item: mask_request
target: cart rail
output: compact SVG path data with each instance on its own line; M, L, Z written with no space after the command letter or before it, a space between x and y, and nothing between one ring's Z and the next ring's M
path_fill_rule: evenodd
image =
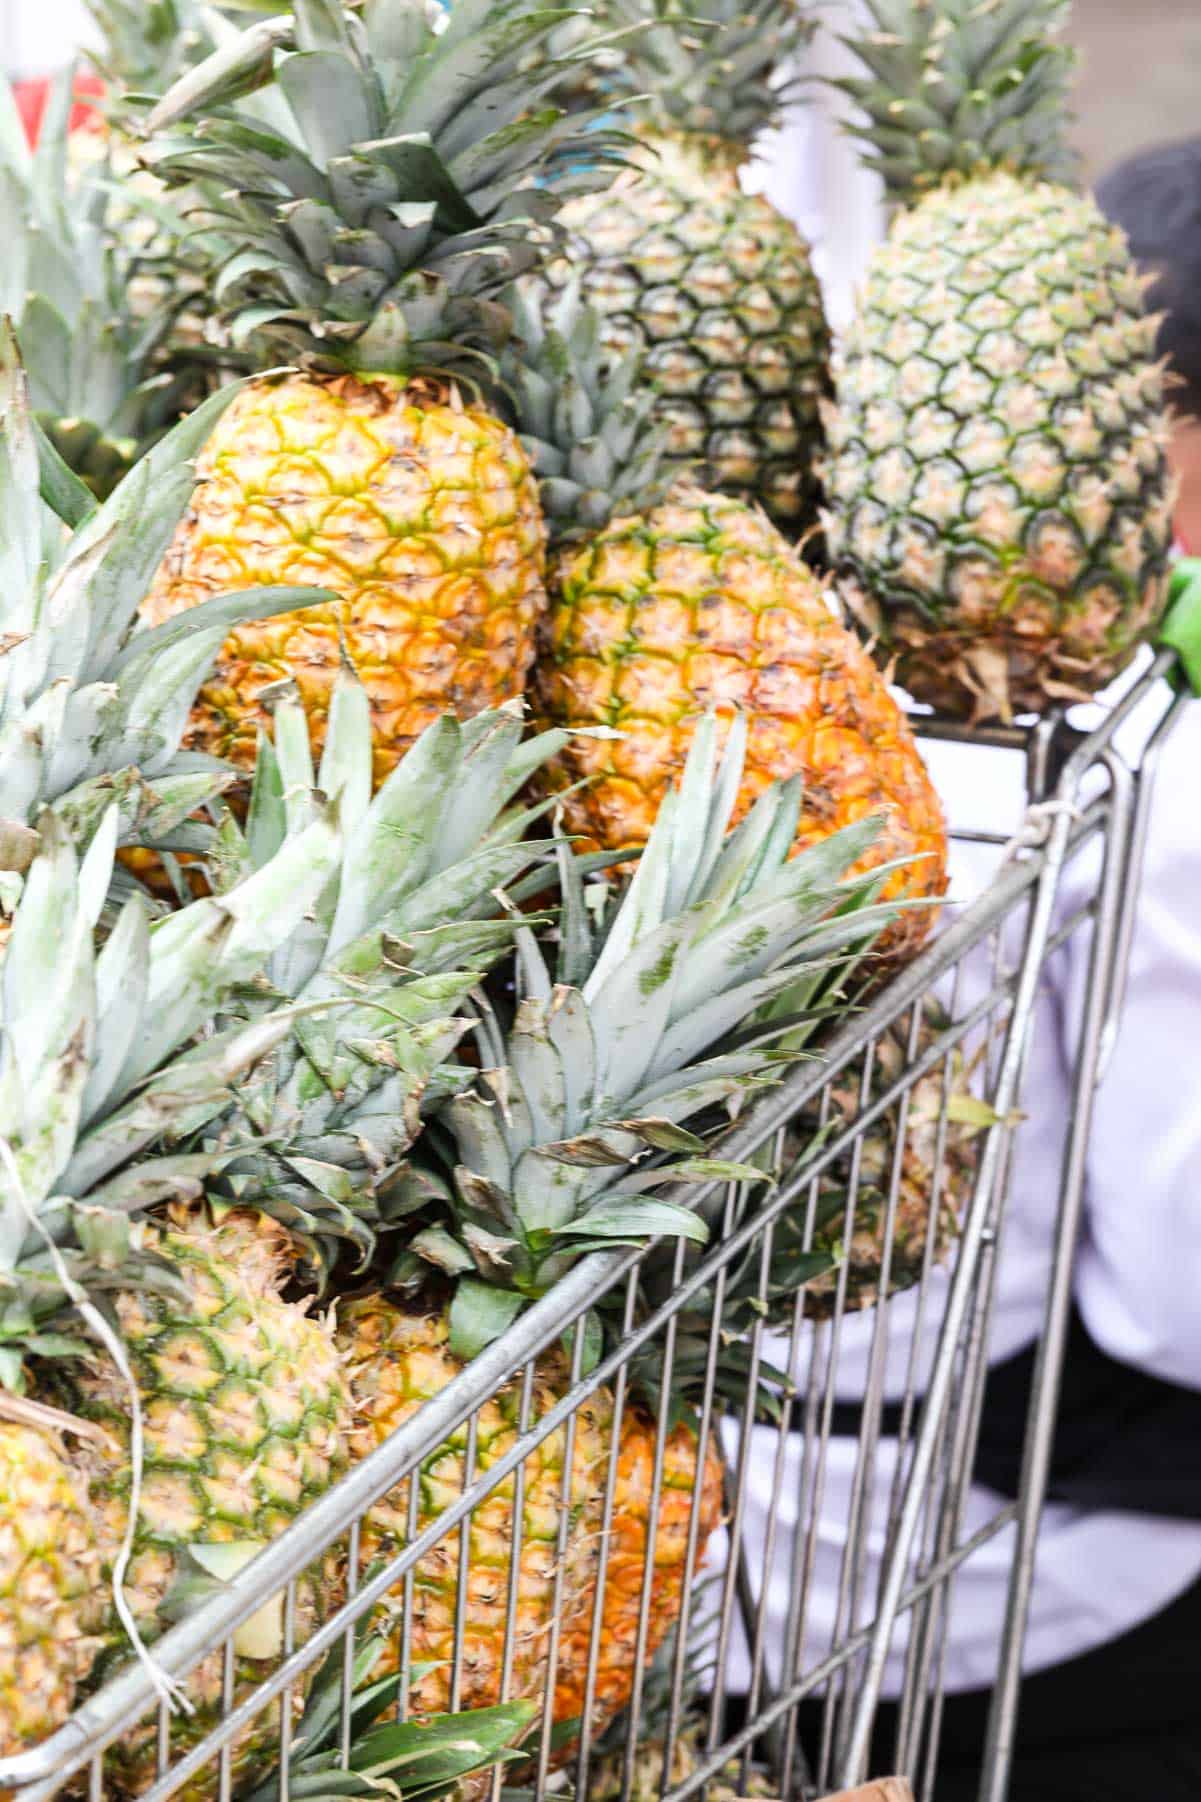
M1028 830L976 900L947 922L925 951L823 1045L821 1058L796 1064L729 1129L722 1155L767 1158L775 1184L764 1200L724 1181L687 1189L680 1198L705 1210L716 1230L703 1254L677 1246L592 1254L225 1586L155 1642L160 1668L180 1680L217 1646L225 1649L227 1711L222 1722L186 1755L172 1755L169 1717L144 1666L131 1662L40 1747L0 1761L0 1791L42 1802L85 1768L91 1798L106 1795L105 1750L135 1724L158 1720L159 1763L149 1802L176 1794L233 1796L231 1750L247 1723L272 1708L286 1753L307 1672L353 1637L387 1594L400 1609L400 1659L407 1673L415 1572L438 1543L459 1544L473 1513L556 1431L566 1434L565 1503L575 1418L602 1387L614 1397L613 1440L629 1396L630 1360L652 1344L670 1371L691 1303L711 1321L697 1409L700 1441L721 1440L726 1474L726 1516L716 1576L686 1586L678 1633L660 1655L657 1688L640 1669L624 1723L598 1745L585 1740L572 1769L581 1796L600 1757L620 1764L620 1802L632 1792L640 1733L693 1747L689 1769L664 1759L660 1793L680 1802L733 1773L741 1796L754 1768L766 1767L770 1795L806 1801L867 1779L877 1707L887 1685L899 1705L895 1768L922 1802L932 1797L947 1671L947 1621L956 1579L968 1563L1009 1544L1008 1602L996 1668L989 1765L980 1802L1004 1802L1037 1529L1043 1501L1068 1312L1092 1099L1117 1035L1155 767L1181 704L1161 684L1172 657L1162 652L1095 729L1081 733L1063 715L981 734L917 716L917 731L1024 756ZM980 1517L969 1493L992 1330L997 1271L1037 999L1050 960L1088 941L1085 1008L1074 1037L1074 1091L1020 1495ZM874 1310L852 1313L848 1262L841 1263L825 1319L799 1294L785 1322L764 1320L774 1236L797 1219L812 1243L823 1182L846 1191L846 1239L870 1189L889 1247ZM982 1108L971 1193L956 1197L959 1228L944 1268L928 1232L912 1287L890 1295L892 1237L920 1143L929 1144L928 1216L940 1218L957 1083L966 1069ZM359 1576L359 1529L370 1510L466 1427L469 1461L458 1498L376 1571ZM283 1596L284 1642L277 1666L251 1693L234 1692L233 1635L272 1598ZM346 1554L346 1599L303 1645L294 1643L296 1582L330 1547ZM747 1381L735 1394L718 1377L727 1289L758 1265L762 1314L743 1336ZM523 1431L497 1462L477 1476L469 1462L479 1407L505 1384L521 1390ZM586 1372L581 1324L603 1294L622 1299L628 1329L620 1344ZM535 1360L559 1342L571 1346L571 1389L536 1419L529 1418ZM1096 856L1098 881L1074 911L1061 908L1064 871ZM1120 754L1116 736L1138 709L1154 709L1155 726L1135 759ZM757 1385L781 1369L774 1424L757 1416ZM535 1797L553 1784L547 1731L528 1784ZM703 1547L693 1502L687 1575L700 1578ZM651 1498L658 1497L669 1422L661 1408ZM704 1700L733 1690L743 1698L741 1720ZM642 1587L638 1649L649 1643L650 1578ZM849 1397L858 1405L857 1434L834 1431ZM611 1459L601 1558L602 1588L613 1504ZM797 1156L799 1121L826 1131ZM662 1298L648 1313L639 1303L657 1272ZM964 843L998 843L1000 835L967 827ZM349 1677L343 1695L343 1747L349 1752ZM900 1063L884 1068L884 1043L904 1046ZM504 1669L511 1675L513 1618L509 1612ZM716 1591L715 1619L707 1625L703 1596ZM885 1782L862 1797L909 1793ZM895 1434L883 1432L885 1405L900 1421ZM286 1758L278 1795L289 1802Z

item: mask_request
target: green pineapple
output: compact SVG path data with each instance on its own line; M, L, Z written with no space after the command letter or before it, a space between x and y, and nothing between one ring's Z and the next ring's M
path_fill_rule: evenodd
M956 715L999 719L1094 693L1119 673L1163 609L1173 492L1165 461L1164 371L1154 358L1155 331L1123 235L1067 183L1063 130L1071 53L1054 37L1066 14L1066 0L867 0L870 26L851 41L868 74L842 83L867 119L856 129L899 212L869 267L857 315L846 337L829 432L827 544L842 594L915 697Z
M639 140L628 168L604 191L574 199L561 215L572 236L555 278L579 275L585 299L602 312L611 351L644 350L676 473L692 469L701 485L759 503L794 538L816 522L815 458L821 443L819 401L828 391L829 334L808 247L794 226L763 197L744 192L739 179L759 133L777 122L795 84L774 78L801 53L813 29L796 0L608 0L604 16L632 29L612 56L604 88L614 100L649 96L630 116Z
M958 1051L912 1083L905 1112L905 1137L898 1156L899 1110L895 1105L864 1131L858 1149L858 1184L852 1225L847 1222L847 1190L851 1173L851 1155L835 1161L820 1180L810 1245L813 1251L830 1255L832 1267L808 1279L804 1310L809 1318L829 1318L837 1306L850 1313L878 1304L885 1270L889 1295L917 1285L927 1267L945 1262L954 1243L976 1171L979 1133L995 1119L987 1105L970 1093L971 1067ZM912 1054L908 1029L899 1023L883 1031L876 1042L870 1081L870 1100L878 1098L950 1023L937 1004L926 1003ZM828 1116L839 1130L852 1124L860 1114L860 1078L854 1069L832 1086ZM790 1243L797 1256L806 1230L807 1195L780 1225L776 1256L787 1257ZM819 1125L816 1107L803 1114L789 1150L800 1156ZM888 1199L895 1175L896 1199L890 1222Z
M62 1609L73 1604L87 1559L96 1606L87 1616L98 1677L129 1657L128 1623L151 1641L168 1625L167 1603L182 1579L203 1566L220 1574L282 1528L344 1468L348 1398L329 1330L275 1293L272 1249L258 1226L250 1240L235 1216L215 1225L145 1216L147 1208L194 1199L224 1153L179 1151L178 1142L227 1110L234 1085L292 1028L287 1014L197 1037L234 987L250 979L313 906L338 862L341 841L330 819L316 820L253 878L220 900L209 898L151 925L142 896L131 895L101 942L95 927L109 891L119 816L109 808L81 861L57 815L44 811L0 975L0 1391L35 1387L82 1423L74 1472L87 1480L95 1559L54 1469L40 1476L59 1559L43 1557L44 1637L19 1670L30 1689L31 1724L46 1732L66 1713L80 1669L64 1662L83 1650L61 1634ZM21 1567L31 1526L26 1477L0 1496L0 1644L22 1643ZM173 1747L190 1745L222 1709L222 1655L214 1652L186 1680L194 1712L176 1721ZM110 1781L140 1791L155 1774L155 1723L130 1735L109 1754ZM315 1571L299 1586L298 1621L303 1637L331 1601L334 1572ZM237 1643L239 1687L271 1670L280 1645L264 1643L261 1628ZM234 1751L237 1772L255 1770L274 1744L278 1723L273 1715L253 1724ZM136 1389L143 1433L139 1501L132 1521L131 1385Z

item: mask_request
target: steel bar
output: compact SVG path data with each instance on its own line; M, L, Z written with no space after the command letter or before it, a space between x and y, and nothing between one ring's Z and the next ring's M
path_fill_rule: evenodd
M1033 723L979 730L915 716L924 736L1024 756L1030 819L1046 836L1003 863L976 901L947 920L925 951L741 1116L722 1139L722 1156L765 1160L776 1187L754 1192L719 1179L678 1192L715 1224L711 1246L697 1253L681 1244L592 1254L239 1574L154 1643L158 1664L183 1681L204 1657L221 1652L226 1716L187 1752L173 1750L170 1718L140 1663L126 1667L40 1747L0 1762L0 1791L43 1802L86 1766L89 1797L105 1794L104 1750L132 1726L152 1729L158 1772L145 1802L164 1802L204 1772L218 1798L231 1792L238 1738L260 1714L277 1721L285 1754L294 1734L292 1708L316 1662L333 1649L344 1653L336 1750L348 1764L354 1629L385 1598L399 1619L400 1716L407 1710L417 1566L438 1545L460 1574L453 1606L452 1701L463 1697L473 1513L503 1483L516 1500L499 1680L502 1698L514 1685L525 1462L554 1433L567 1445L553 1587L561 1595L577 1416L603 1384L617 1413L598 1506L600 1588L581 1685L591 1720L602 1644L601 1605L614 1523L621 1413L635 1404L630 1361L654 1347L669 1376L684 1308L712 1310L700 1347L699 1442L738 1429L730 1461L729 1552L710 1679L720 1693L736 1651L746 1662L746 1720L726 1739L714 1708L692 1768L664 1759L657 1786L667 1802L686 1802L735 1757L746 1780L752 1753L767 1747L782 1802L818 1795L801 1741L799 1703L824 1697L826 1781L861 1782L886 1661L906 1625L897 1768L928 1796L934 1782L952 1588L966 1562L1016 1521L1019 1528L993 1728L998 1767L980 1802L1004 1802L1032 1560L1054 1415L1092 1093L1113 1048L1124 993L1155 770L1182 703L1168 699L1134 760L1119 758L1113 739L1171 665L1164 653L1088 733L1058 713ZM1078 1108L1065 1144L1061 1209L1021 1495L964 1538L965 1500L977 1441L1016 1110L1025 1080L1034 994L1050 958L1091 931L1089 975L1074 1075ZM940 1217L952 1065L970 1057L996 1122L987 1132L948 1278L937 1270L928 1231L912 1304L902 1317L891 1293L891 1249L918 1083L940 1083L927 1217ZM771 1347L765 1317L772 1248L786 1223L811 1247L831 1183L840 1185L843 1235L855 1232L868 1134L877 1148L872 1203L884 1234L876 1317L853 1331L848 1260L827 1287L828 1323L812 1320L800 1294ZM704 1552L696 1495L688 1517L680 1621L653 1730L672 1748L689 1728L691 1587ZM653 1572L643 1565L621 1753L623 1802L632 1788L640 1725L647 1714ZM284 1599L280 1664L254 1688L235 1683L233 1635L271 1597ZM298 1645L296 1583L313 1561L335 1545L348 1562L345 1602ZM386 1564L361 1571L360 1532L369 1508L407 1483L410 1533ZM466 1427L462 1487L434 1519L421 1520L417 1494L422 1463ZM480 1408L506 1384L521 1396L516 1438L482 1476L474 1467ZM759 1324L743 1330L736 1386L719 1379L729 1282L759 1298ZM582 1322L604 1292L614 1292L625 1332L584 1375ZM559 1341L571 1350L571 1386L535 1419L535 1360ZM1066 867L1102 847L1101 895L1056 913ZM666 1492L667 1384L656 1412L649 1508ZM652 1266L668 1277L666 1299L642 1309L639 1283ZM555 1785L546 1732L531 1784L538 1802ZM584 1732L574 1774L583 1795L597 1750ZM956 833L967 844L1010 845L1004 833L973 826ZM950 994L948 1024L924 1028L927 1001ZM887 1033L902 1043L899 1066L874 1072ZM777 1396L770 1423L754 1402L760 1375ZM841 1424L851 1369L858 1425ZM551 1607L548 1652L554 1663L561 1609ZM894 1470L882 1467L884 1432L893 1441ZM542 1725L550 1726L553 1683L543 1693ZM841 1538L828 1539L836 1501Z

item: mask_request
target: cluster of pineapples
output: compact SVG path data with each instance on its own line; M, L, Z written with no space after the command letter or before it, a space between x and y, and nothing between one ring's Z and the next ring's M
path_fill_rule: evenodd
M619 0L573 17L520 0L304 0L293 13L96 0L112 114L85 158L67 156L68 79L31 153L11 117L0 150L17 251L0 380L0 1758L34 1745L207 1585L224 1580L451 1379L591 1247L707 1237L685 1185L724 1175L750 1196L763 1172L719 1157L729 1108L771 1080L817 971L827 1021L847 1006L845 980L919 949L946 883L943 816L901 707L790 539L815 525L826 402L826 536L839 586L882 634L914 691L947 706L1028 706L1105 680L1156 615L1167 511L1157 373L1124 252L1084 202L1048 185L1056 0L956 0L878 0L862 100L898 195L926 190L882 251L836 380L806 246L738 177L810 29L789 0ZM456 1534L417 1563L406 1627L414 1713L479 1709L475 1764L496 1762L549 1696L562 1747L610 1722L679 1615L690 1564L721 1516L722 1466L692 1415L687 1321L668 1394L650 1369L619 1396L602 1386ZM946 1244L972 1156L920 1086L896 1206L886 1206L889 1121L869 1144L855 1223L828 1196L815 1235L782 1224L768 1298L822 1313L917 1278ZM432 1523L468 1481L467 1428L365 1522L363 1569ZM571 1387L570 1349L485 1401L469 1433L477 1478ZM170 1750L197 1744L229 1701L218 1651L189 1674ZM292 1630L303 1641L346 1596L346 1559L330 1554L297 1584ZM147 1723L106 1755L111 1794L140 1794L156 1779L159 1729ZM235 1788L269 1780L280 1746L274 1709L247 1725L232 1749ZM279 1661L282 1629L256 1616L235 1641L236 1698ZM400 1684L394 1597L383 1603L375 1683ZM114 183L135 153L154 183Z

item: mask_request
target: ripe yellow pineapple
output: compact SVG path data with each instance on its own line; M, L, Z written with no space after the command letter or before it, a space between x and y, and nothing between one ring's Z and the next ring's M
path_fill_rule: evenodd
M464 1367L450 1348L446 1314L405 1308L375 1295L351 1304L341 1313L339 1332L358 1416L351 1449L363 1457ZM562 1426L553 1432L526 1463L510 1684L505 1698L538 1695L546 1683L549 1632L553 1621L566 1444ZM500 1700L511 1560L517 1537L514 1478L509 1477L471 1514L466 1605L459 1694L462 1707L490 1706ZM602 1388L577 1414L568 1501L573 1521L562 1569L557 1619L565 1639L576 1630L594 1585L612 1397ZM416 1565L410 1644L413 1662L433 1665L412 1690L411 1703L423 1715L450 1707L460 1544L458 1534L450 1533ZM422 1467L416 1511L416 1530L426 1527L465 1487L467 1431L464 1426ZM475 1476L483 1475L519 1438L522 1383L514 1380L490 1398L477 1414ZM389 1549L394 1554L410 1537L409 1482L404 1482L371 1511L360 1541L364 1568ZM560 1353L542 1358L533 1388L530 1422L536 1422L570 1388L568 1364Z
M646 379L658 390L656 415L666 423L676 473L692 467L702 485L758 502L793 537L816 521L816 456L821 444L820 401L829 391L829 333L808 246L796 227L763 196L743 191L742 177L758 134L776 123L797 79L779 79L802 53L812 28L797 0L704 0L703 4L607 0L604 16L631 29L614 52L604 89L614 97L646 97L629 115L642 144L609 189L570 201L562 216L572 235L554 279L575 273L586 299L603 316L606 346L616 354L644 351Z
M185 186L206 227L181 249L181 262L204 278L217 324L264 369L299 362L299 372L253 380L200 458L201 487L145 603L148 617L160 621L230 586L277 585L289 571L321 572L338 605L236 633L225 647L191 724L193 745L251 764L257 728L271 725L261 691L287 675L296 682L320 741L334 678L344 657L357 669L371 703L379 781L422 729L447 709L465 717L522 693L544 600L544 529L527 456L513 433L480 397L508 327L501 291L550 249L530 223L554 218L559 158L580 125L535 104L561 73L545 42L559 20L527 0L459 0L447 15L392 0L352 13L337 0L318 0L296 18L253 27L180 81L152 114L151 164L167 183ZM287 130L265 138L258 114L231 106L187 137L168 136L170 123L237 90L246 72L263 67L264 34L278 46L273 103ZM304 55L317 35L324 61L319 83ZM246 255L247 241L272 243L270 256ZM591 137L601 158L596 181L605 176L605 139Z
M510 1476L470 1516L467 1589L458 1696L462 1708L492 1706L500 1699L513 1549L521 1535L507 1697L542 1697L548 1677L549 1634L555 1621L559 1630L552 1717L557 1725L581 1719L596 1608L601 1620L592 1720L597 1731L626 1705L634 1684L637 1627L648 1552L653 1563L645 1656L651 1657L679 1617L686 1577L686 1553L694 1490L700 1480L699 1555L721 1518L721 1466L713 1447L701 1466L695 1432L687 1424L675 1428L665 1443L659 1505L652 1524L650 1502L658 1425L642 1407L629 1403L623 1413L604 1591L597 1595L603 1502L612 1445L613 1397L603 1386L576 1412L571 1475L564 1501L565 1429L557 1428L525 1463L522 1519L515 1515L516 1485ZM365 1456L464 1367L450 1349L446 1313L413 1309L374 1294L353 1302L341 1313L339 1332L356 1406L352 1454ZM451 1706L460 1541L454 1532L434 1546L415 1566L409 1644L412 1662L429 1666L410 1691L410 1706L423 1717ZM415 1512L406 1480L370 1512L360 1539L362 1568L396 1551L454 1501L466 1484L467 1426L462 1427L423 1466ZM476 1415L474 1475L481 1476L510 1449L520 1432L522 1382L515 1379L494 1394ZM560 1351L541 1358L531 1392L529 1424L536 1423L570 1388L569 1361ZM401 1591L397 1590L395 1630L379 1670L395 1669L399 1659ZM572 1516L564 1558L557 1556L563 1506Z
M49 1736L69 1715L79 1680L87 1674L95 1648L89 1632L89 1601L94 1598L100 1570L95 1524L83 1486L63 1450L47 1432L0 1415L0 1756L13 1754Z
M699 719L708 707L747 718L747 754L736 819L772 781L801 776L803 785L796 846L815 845L841 827L884 809L886 825L856 868L865 869L900 856L918 860L885 878L884 898L940 896L946 885L946 844L943 812L903 714L867 655L835 616L817 579L765 517L736 500L682 487L648 513L616 520L593 537L561 551L553 573L554 602L533 684L535 712L549 724L615 728L620 738L574 737L551 768L558 785L591 779L564 802L568 827L605 848L644 843L667 786L680 772ZM887 942L895 955L916 950L930 928L932 911L902 914Z
M487 411L464 402L453 384L349 374L327 377L299 374L252 383L235 401L198 459L199 486L142 610L152 624L228 590L302 582L338 592L340 603L249 623L231 634L198 698L188 742L249 769L260 730L272 717L258 697L284 677L294 679L321 745L335 677L345 656L359 675L371 703L376 781L382 780L419 733L445 711L467 717L521 693L534 650L534 626L544 607L544 531L529 463L513 433Z
M1154 330L1123 235L1065 181L1062 134L1070 53L1054 40L1067 0L869 0L867 29L853 43L869 75L843 83L867 120L858 130L900 211L869 267L856 319L848 331L829 420L827 547L843 594L914 695L955 714L1001 718L1096 692L1118 673L1155 624L1164 603L1172 492L1165 461L1164 371L1154 359Z
M636 1403L623 1414L604 1589L599 1597L601 1616L590 1731L595 1734L629 1703L637 1671L637 1638L649 1545L653 1564L644 1657L651 1658L679 1619L686 1585L696 1572L688 1570L687 1552L693 1506L698 1508L698 1564L723 1512L722 1464L712 1441L701 1460L696 1431L686 1422L675 1427L664 1442L659 1505L652 1521L650 1507L658 1434L657 1421ZM561 1634L553 1717L559 1723L583 1718L586 1699L586 1680L596 1602Z

